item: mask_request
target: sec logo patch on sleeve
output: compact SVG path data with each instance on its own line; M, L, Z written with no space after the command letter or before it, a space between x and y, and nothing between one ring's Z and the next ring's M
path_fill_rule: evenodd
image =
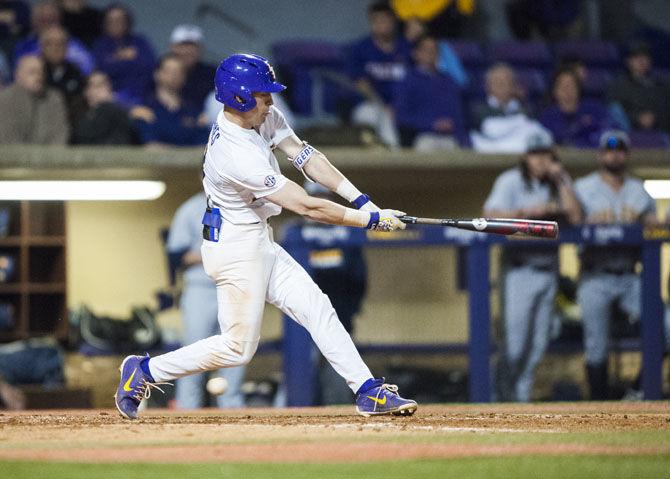
M267 175L264 181L265 186L269 187L273 187L276 183L276 178L272 175Z

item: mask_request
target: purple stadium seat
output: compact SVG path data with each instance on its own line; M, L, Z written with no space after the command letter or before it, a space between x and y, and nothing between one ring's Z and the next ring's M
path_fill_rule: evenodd
M528 67L541 68L545 69L549 67L552 61L552 57L548 46L542 42L528 42L506 41L492 44L489 50L489 58L491 62L503 61L517 67Z
M559 42L554 45L554 51L557 59L559 60L566 57L579 58L588 66L615 67L621 65L621 58L619 50L616 44L612 42L593 40L573 40Z
M287 65L294 64L298 64L312 66L326 66L340 63L344 61L344 53L342 47L338 44L330 41L312 40L290 40L274 43L272 47L273 61L277 64Z
M594 68L588 68L588 75L582 86L584 96L592 98L602 98L606 92L608 86L613 77L610 71L606 69Z
M630 134L631 143L633 148L666 148L670 147L670 137L664 133L653 131L632 131Z
M478 42L465 40L447 40L450 46L461 61L466 69L476 68L477 69L481 68L485 63L486 59L482 47Z
M272 60L283 76L280 80L290 83L291 88L287 93L290 105L296 114L311 115L317 110L324 109L329 112L335 111L340 87L330 82L324 82L320 105L312 105L314 86L314 79L312 74L315 69L323 69L341 72L345 69L345 57L343 47L339 44L329 41L315 40L289 40L276 43L272 45Z

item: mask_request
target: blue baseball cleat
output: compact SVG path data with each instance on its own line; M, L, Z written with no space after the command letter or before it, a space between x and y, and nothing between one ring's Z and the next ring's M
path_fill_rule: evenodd
M356 409L359 414L366 417L374 415L387 415L410 416L415 412L418 406L416 401L402 398L398 394L398 386L384 383L384 378L381 379L370 379L363 384L356 395Z
M148 361L149 356L142 356L132 355L126 357L122 363L119 369L121 373L121 379L115 395L115 403L118 410L122 416L128 419L136 419L139 406L142 400L150 397L152 387L164 392L157 384L171 384L169 383L156 383L148 372L148 368L145 364L146 371L142 366L143 361Z

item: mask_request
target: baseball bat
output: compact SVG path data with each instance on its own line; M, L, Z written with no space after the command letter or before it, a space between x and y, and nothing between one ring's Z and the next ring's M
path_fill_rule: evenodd
M445 226L474 231L488 233L492 233L504 235L516 235L554 239L558 237L559 230L558 223L551 221L516 219L488 218L460 219L446 219L424 218L409 216L405 215L398 218L404 223L409 224L420 224Z

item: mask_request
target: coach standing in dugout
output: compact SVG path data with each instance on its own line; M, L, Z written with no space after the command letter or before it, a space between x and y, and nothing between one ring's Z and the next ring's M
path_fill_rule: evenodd
M498 385L500 400L527 402L531 399L535 368L542 358L548 345L553 305L558 283L558 246L554 243L532 247L516 242L505 247L503 253L503 291L505 339L505 353ZM529 137L525 154L521 158L520 165L504 172L498 177L484 206L484 215L491 217L543 219L557 220L574 224L581 221L581 210L572 186L572 180L552 150L553 143L548 132L539 132Z
M635 321L640 318L640 279L635 269L640 253L639 248L627 246L608 246L604 247L585 247L581 252L581 274L576 296L582 312L587 373L591 400L608 399L608 351L610 315L613 306L617 305ZM648 225L658 224L655 202L645 190L642 181L629 175L626 171L630 145L629 137L624 131L610 130L600 136L598 158L600 169L575 182L575 188L587 223L616 224L637 223Z

